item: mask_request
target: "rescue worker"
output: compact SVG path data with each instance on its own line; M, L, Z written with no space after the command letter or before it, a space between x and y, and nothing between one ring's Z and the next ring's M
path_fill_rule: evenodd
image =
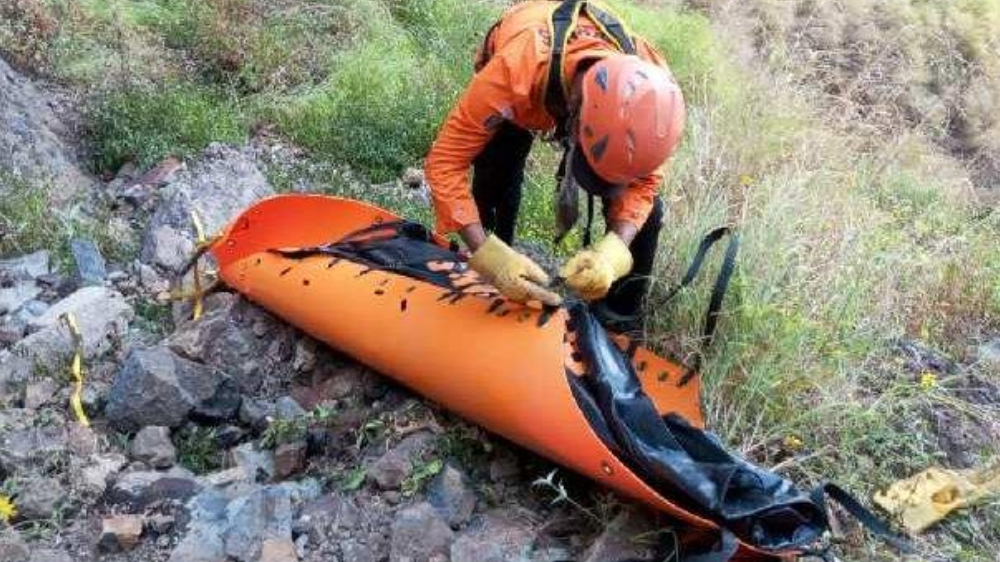
M458 232L472 253L468 264L511 300L559 304L560 297L548 288L550 281L545 272L529 258L512 248L526 162L536 132L552 131L565 150L560 170L557 218L560 237L577 222L579 189L601 200L607 231L603 238L572 257L559 271L567 286L587 301L596 301L594 308L604 321L635 326L648 287L663 216L663 204L657 192L663 178L661 170L681 138L685 114L683 98L661 55L642 38L631 35L611 13L590 1L525 1L512 6L489 32L477 56L476 73L441 128L426 160L425 173L434 201L437 231L444 234Z

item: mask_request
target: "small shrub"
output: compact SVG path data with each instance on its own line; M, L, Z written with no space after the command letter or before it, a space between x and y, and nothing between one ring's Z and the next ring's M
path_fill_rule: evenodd
M48 190L43 186L34 185L0 168L0 256L23 254L42 249L54 249L65 241L66 224L52 209Z
M148 166L169 155L184 157L201 150L211 142L240 142L246 138L245 121L237 103L219 91L189 83L172 83L153 87L133 86L121 91L110 91L98 96L89 113L89 133L93 157L92 162L95 170L115 170L126 161L134 160L141 166Z

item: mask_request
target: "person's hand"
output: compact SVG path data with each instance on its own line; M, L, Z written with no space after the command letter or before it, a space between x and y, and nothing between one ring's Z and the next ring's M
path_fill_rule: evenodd
M545 288L549 283L549 278L542 268L530 259L514 250L494 235L490 235L475 251L469 260L470 267L492 284L508 299L522 303L532 300L536 300L548 305L559 306L563 299L557 294Z
M605 297L613 283L627 274L632 269L633 259L627 245L616 233L610 232L600 241L571 258L561 269L560 274L566 281L567 286L585 300L592 301Z

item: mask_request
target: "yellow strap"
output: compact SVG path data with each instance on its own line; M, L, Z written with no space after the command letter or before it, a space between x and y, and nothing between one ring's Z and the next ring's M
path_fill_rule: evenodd
M77 419L82 426L89 427L90 423L82 404L82 393L84 381L83 364L83 340L75 316L71 313L65 313L60 318L67 326L70 332L74 348L74 355L71 365L71 372L74 382L74 390L71 397L71 405Z
M197 259L195 259L192 272L193 274L194 293L193 312L192 319L199 320L203 313L203 295L201 287L201 279ZM197 246L199 251L206 243L206 239L200 218L196 210L192 208L190 212L191 218L195 229Z

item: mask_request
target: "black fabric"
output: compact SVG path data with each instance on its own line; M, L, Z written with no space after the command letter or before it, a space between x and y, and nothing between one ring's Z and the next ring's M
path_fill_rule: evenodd
M610 340L602 327L583 306L575 306L570 310L578 348L588 366L588 375L570 382L587 390L602 413L604 422L614 439L608 446L652 487L685 508L716 521L747 543L769 550L784 550L810 544L820 537L827 526L824 514L809 496L798 491L789 481L730 454L713 435L693 427L677 416L660 417L653 403L644 393L630 362Z
M465 271L468 267L455 253L434 243L431 234L423 225L407 221L391 221L359 230L329 244L314 247L283 249L275 249L271 251L292 259L299 259L319 255L327 255L337 259L346 259L375 269L389 271L447 288L454 288L449 274ZM453 268L434 272L427 266L431 262L453 263Z
M492 138L473 162L473 173L472 190L483 227L508 244L513 242L521 198L522 188L527 160L533 141L533 135L528 131L508 121L504 121L498 127Z

